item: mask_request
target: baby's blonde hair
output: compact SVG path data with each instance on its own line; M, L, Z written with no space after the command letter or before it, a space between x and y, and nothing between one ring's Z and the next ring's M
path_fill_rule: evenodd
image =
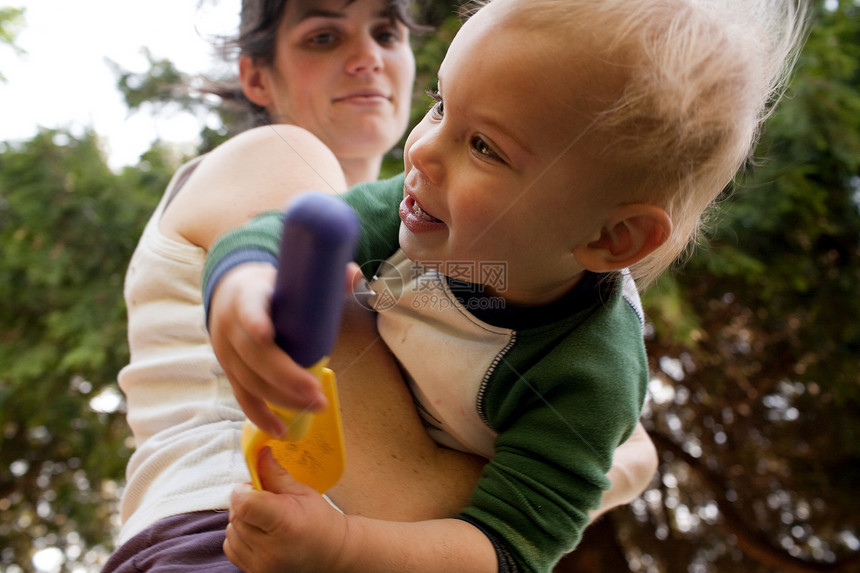
M793 0L495 0L515 3L517 25L537 26L549 41L558 42L559 49L586 50L601 63L591 69L621 75L623 87L595 117L590 129L606 147L598 151L613 173L607 177L608 192L619 193L623 202L646 202L664 207L673 222L673 232L666 244L630 268L640 284L647 285L668 267L695 241L703 214L748 160L763 123L782 93L805 33L805 9ZM578 89L589 90L587 81Z

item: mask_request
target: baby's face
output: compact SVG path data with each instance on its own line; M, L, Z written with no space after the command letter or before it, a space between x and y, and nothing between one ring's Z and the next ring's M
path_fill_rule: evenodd
M584 82L583 74L565 65L559 52L566 43L557 38L546 38L540 31L517 29L516 18L506 19L505 11L510 2L501 1L490 4L465 24L453 42L439 72L439 99L410 135L405 146L405 189L401 212L400 244L411 259L460 279L474 281L475 277L458 277L452 268L474 268L483 264L504 263L506 284L489 286L514 304L543 304L568 291L583 271L572 254L576 246L600 237L607 200L604 194L595 192L598 166L582 152L582 137L591 120L586 99L571 99L567 94L583 91L571 88L571 82Z

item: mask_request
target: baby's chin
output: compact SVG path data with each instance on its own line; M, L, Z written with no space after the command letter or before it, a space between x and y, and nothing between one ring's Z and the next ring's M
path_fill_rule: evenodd
M399 234L399 243L400 247L408 258L417 264L429 269L443 271L442 267L446 266L447 257L439 247L444 238L440 236L430 236L426 233L416 234L409 230L405 224L401 223ZM434 233L434 235L441 235L441 233Z

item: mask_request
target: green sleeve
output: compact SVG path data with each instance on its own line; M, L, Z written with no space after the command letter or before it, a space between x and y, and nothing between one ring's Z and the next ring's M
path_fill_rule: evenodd
M207 254L203 275L203 284L205 292L207 283L213 280L214 271L221 266L224 260L235 253L241 251L262 251L273 255L276 259L279 253L279 245L283 227L282 218L282 213L278 211L271 211L258 216L241 226L224 233L217 238Z
M640 414L648 378L648 367L638 319L618 295L605 311L590 318L563 340L553 343L548 353L546 340L536 343L528 338L551 338L551 332L523 332L511 352L502 358L494 375L508 382L489 385L483 402L487 420L498 432L494 454L484 470L468 506L460 514L469 521L477 522L505 541L519 567L525 571L549 572L560 558L575 547L589 522L588 511L598 507L609 482L605 474L611 469L613 451L630 436ZM541 350L517 352L516 345Z
M398 236L400 224L399 205L402 199L404 178L403 173L386 180L357 185L342 196L343 200L352 207L360 219L362 232L360 236L355 259L367 279L371 279L379 264L390 257L399 247Z

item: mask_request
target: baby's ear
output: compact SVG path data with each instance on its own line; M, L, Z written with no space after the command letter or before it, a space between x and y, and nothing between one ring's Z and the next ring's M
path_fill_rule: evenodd
M644 258L667 241L672 231L672 223L665 210L654 205L646 204L627 204L612 208L598 238L590 242L577 246L572 253L582 267L593 272L606 272L615 271L631 266Z

